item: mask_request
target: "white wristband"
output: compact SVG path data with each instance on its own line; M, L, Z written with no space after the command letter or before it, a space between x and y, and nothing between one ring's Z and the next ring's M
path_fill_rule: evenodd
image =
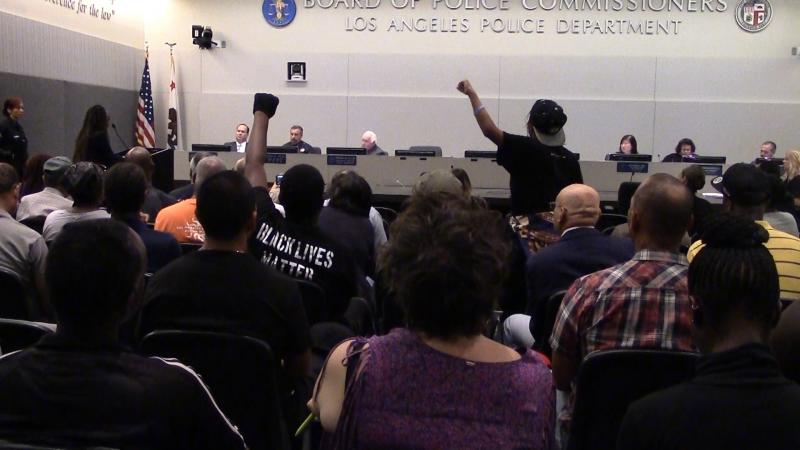
M474 109L474 115L477 116L481 111L485 109L485 108L482 104Z

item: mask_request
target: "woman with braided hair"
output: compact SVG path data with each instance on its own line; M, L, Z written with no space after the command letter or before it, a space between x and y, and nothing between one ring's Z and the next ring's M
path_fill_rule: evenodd
M764 244L770 238L765 229L750 219L726 214L708 219L702 239L705 245L690 263L688 281L693 313L695 343L704 354L697 365L695 376L692 380L637 401L628 409L618 439L618 449L680 449L684 450L718 448L733 449L800 449L800 387L783 377L774 357L766 345L780 315L779 282L775 262Z

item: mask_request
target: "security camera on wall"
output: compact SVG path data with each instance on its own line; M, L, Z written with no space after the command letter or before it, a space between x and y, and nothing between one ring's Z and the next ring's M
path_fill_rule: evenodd
M197 45L201 49L210 49L218 45L217 43L212 40L213 36L213 32L211 28L207 26L199 25L192 25L192 32L193 44Z
M287 82L306 82L306 62L287 62Z

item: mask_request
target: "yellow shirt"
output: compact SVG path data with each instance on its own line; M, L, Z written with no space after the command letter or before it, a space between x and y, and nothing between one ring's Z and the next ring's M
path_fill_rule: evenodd
M196 204L196 198L190 198L163 209L159 213L156 218L154 228L158 231L168 232L174 236L179 243L203 243L205 239L204 229L195 216Z
M783 300L800 300L800 239L787 233L777 230L770 226L768 222L764 221L755 221L769 232L769 240L764 244L771 253L776 264L779 280L781 293L780 298ZM687 256L690 263L704 246L703 241L696 241L689 249Z

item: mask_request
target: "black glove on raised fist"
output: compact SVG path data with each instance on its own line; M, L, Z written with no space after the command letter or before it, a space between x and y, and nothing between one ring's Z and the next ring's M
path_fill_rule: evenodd
M269 118L273 117L276 111L277 107L279 103L279 98L271 94L261 93L257 93L254 97L253 112L260 111L266 114Z

